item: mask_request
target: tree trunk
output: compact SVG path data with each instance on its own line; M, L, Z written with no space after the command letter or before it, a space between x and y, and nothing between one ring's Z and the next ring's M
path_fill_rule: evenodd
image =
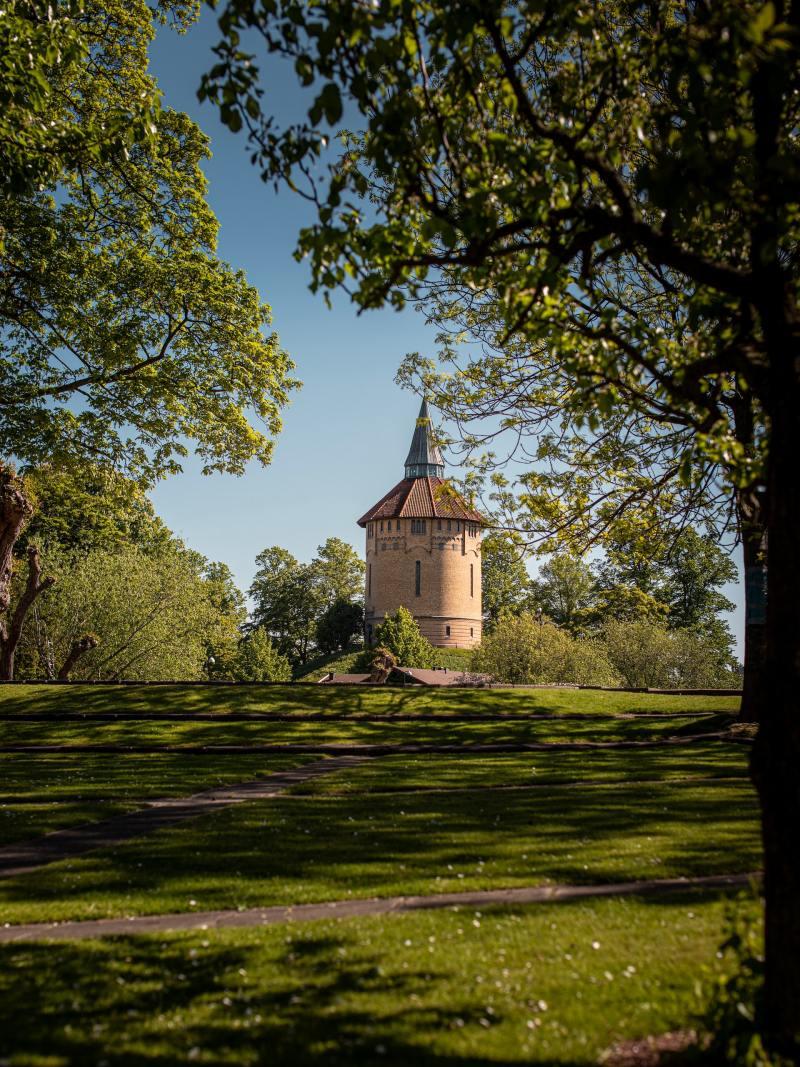
M736 501L738 523L743 547L745 606L744 658L743 688L740 717L743 722L759 722L765 698L764 689L765 675L767 586L767 568L766 507L765 494L758 488L738 491Z
M91 634L85 634L74 642L57 676L57 680L61 681L65 681L69 680L69 676L77 661L84 654L98 645L99 641L95 635Z
M12 470L0 462L0 617L8 611L11 598L11 582L13 567L13 555L14 547L33 511L33 507L27 497L21 481Z
M41 563L38 548L32 545L28 549L28 576L25 588L8 622L0 622L0 681L13 681L15 655L28 611L37 597L55 583L55 577L41 578Z
M790 1056L800 1053L800 816L800 569L798 558L800 534L800 354L785 348L771 368L769 417L771 425L768 490L769 571L766 636L767 650L764 686L765 703L753 751L752 768L761 803L764 858L765 933L765 1031L770 1048Z

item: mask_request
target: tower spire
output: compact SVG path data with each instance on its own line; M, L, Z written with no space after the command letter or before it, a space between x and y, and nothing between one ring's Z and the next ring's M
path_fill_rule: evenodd
M428 411L427 400L423 397L409 452L405 462L405 479L413 479L423 477L435 477L444 478L444 461L441 453L432 436L431 427L431 422Z

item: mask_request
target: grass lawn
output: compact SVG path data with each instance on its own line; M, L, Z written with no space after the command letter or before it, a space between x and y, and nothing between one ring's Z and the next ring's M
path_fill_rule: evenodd
M137 1067L141 1064L298 1065L321 1063L437 1067L513 1067L524 1064L594 1064L612 1042L692 1025L696 979L724 937L724 897L709 891L670 898L623 898L512 908L423 912L201 933L0 947L0 1064L20 1067ZM559 883L582 884L750 871L761 865L756 797L747 777L747 745L708 740L658 748L385 756L333 773L277 798L241 804L0 882L0 924L150 914ZM739 698L670 696L569 690L365 690L292 687L0 686L0 744L111 744L153 747L153 753L0 753L0 843L129 810L156 796L177 796L265 775L318 758L312 755L175 753L164 746L361 743L474 745L506 742L652 740L724 729L736 714ZM469 722L472 715L545 715L525 721ZM218 715L222 721L163 720L191 712ZM436 721L403 721L408 714L433 715ZM224 719L237 714L263 716L263 721Z
M591 883L737 872L760 867L760 845L755 795L749 781L731 779L705 783L673 783L550 790L388 794L283 797L240 805L121 844L112 850L86 854L0 883L0 922L23 922L326 901L343 898L419 894L551 883Z
M544 905L528 909L452 910L248 930L68 943L28 944L0 948L0 1058L11 1067L130 1067L141 1064L275 1065L281 1067L324 1064L441 1067L510 1067L525 1064L591 1065L615 1041L685 1027L700 1005L694 987L723 937L725 902L720 897L685 894L663 902L624 899Z
M275 772L314 760L314 756L226 756L211 760L167 755L147 756L130 754L122 759L117 755L76 754L0 755L0 846L34 838L41 834L134 810L153 797L181 796L218 786L265 777Z
M149 799L154 797L186 795L219 786L266 777L272 773L309 762L313 756L224 756L213 760L193 759L170 753L155 755L126 754L123 760L118 754L19 753L0 757L0 805L25 799L29 802L63 802L78 799Z
M747 780L749 750L745 745L719 743L701 746L677 746L660 749L592 751L589 757L586 752L568 751L447 756L427 754L382 757L295 787L293 793L333 794L398 793L420 790L469 790L499 787L568 787L574 784L614 782L624 785L634 781L740 777Z
M564 718L526 721L469 722L465 721L366 721L362 720L242 722L179 722L151 720L92 722L27 722L21 719L0 722L0 745L59 745L188 746L225 745L430 744L434 745L634 740L654 740L679 733L696 733L724 729L734 721L729 715L710 715L699 719L675 714L656 719L643 719L609 716L603 719Z
M562 713L634 714L638 712L693 713L737 712L740 704L739 696L681 696L564 689L464 690L447 691L422 688L386 688L331 687L307 685L226 687L180 686L106 686L0 685L0 715L52 714L134 714L255 712L265 714L301 714L318 713L345 714L351 717L367 714L423 713L449 714Z

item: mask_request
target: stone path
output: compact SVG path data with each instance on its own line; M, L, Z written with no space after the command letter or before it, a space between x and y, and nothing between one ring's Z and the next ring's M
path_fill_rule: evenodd
M13 877L60 860L114 845L129 839L156 831L166 826L218 810L224 806L277 796L293 786L320 776L357 765L363 758L341 755L337 758L327 759L273 774L266 778L211 789L188 796L160 798L143 802L145 806L131 813L52 832L33 840L14 844L0 848L0 878Z
M155 915L73 922L10 925L0 928L0 944L40 940L74 940L123 935L161 934L165 932L250 927L325 919L339 919L419 910L538 904L611 896L656 896L696 890L727 890L744 887L760 877L760 871L741 874L625 882L594 885L571 885L541 886L442 894L333 901L329 903Z

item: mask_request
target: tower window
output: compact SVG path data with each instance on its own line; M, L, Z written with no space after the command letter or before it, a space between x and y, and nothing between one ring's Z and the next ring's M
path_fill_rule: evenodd
M456 532L460 532L460 521L456 521Z
M474 598L474 565L470 563L470 596Z
M415 595L419 596L421 592L421 562L416 560L415 565Z
M437 523L437 528L440 532L442 529L442 520L438 518Z
M368 567L367 591L368 597L371 597L371 563Z
M447 520L447 530L448 532L451 531L451 521L449 520Z
M472 626L470 629L470 637L473 637L474 635L474 629Z
M411 533L424 534L426 530L426 521L423 519L411 519Z
M446 628L446 636L450 637L451 631L450 625L446 625L445 630Z
M382 533L384 529L384 525L383 521L381 521L380 526L380 530Z

